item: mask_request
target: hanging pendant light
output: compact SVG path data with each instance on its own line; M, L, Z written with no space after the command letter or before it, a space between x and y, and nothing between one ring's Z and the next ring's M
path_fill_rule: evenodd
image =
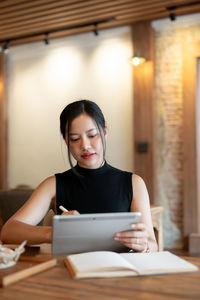
M144 63L145 63L146 60L145 57L138 54L134 54L134 56L130 59L132 64L135 66L138 66Z

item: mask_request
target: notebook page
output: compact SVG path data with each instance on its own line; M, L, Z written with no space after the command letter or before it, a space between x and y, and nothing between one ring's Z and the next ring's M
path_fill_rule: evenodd
M184 271L185 270L191 269L195 269L195 266L192 264L167 251L160 251L162 252L144 253L127 253L119 254L123 257L134 266L137 270L141 272L146 271L161 271L180 270ZM198 270L197 266L196 269Z
M69 255L68 258L73 264L79 272L86 272L100 270L98 271L105 270L118 270L122 268L133 269L132 265L117 253L109 251L95 251L93 252L89 252L77 254Z

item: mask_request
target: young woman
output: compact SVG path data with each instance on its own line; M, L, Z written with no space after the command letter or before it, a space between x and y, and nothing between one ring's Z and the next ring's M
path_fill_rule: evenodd
M119 212L138 211L142 212L141 223L131 225L131 230L117 233L114 239L137 252L157 251L157 245L153 229L150 211L149 196L144 182L141 177L129 172L122 171L111 166L105 161L105 151L107 135L107 131L104 117L101 110L94 102L87 100L80 100L67 105L60 115L60 130L68 149L68 157L71 167L71 169L63 173L57 174L46 179L37 187L30 198L21 209L12 216L3 227L1 235L2 241L6 243L19 243L24 240L28 240L28 244L49 243L51 242L52 227L48 226L36 226L46 214L51 207L56 214L63 214L59 208L60 204L69 210L66 214L91 213ZM73 167L71 156L76 160L77 164Z

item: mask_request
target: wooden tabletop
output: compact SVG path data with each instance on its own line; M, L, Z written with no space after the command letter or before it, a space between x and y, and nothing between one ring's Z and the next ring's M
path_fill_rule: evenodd
M0 289L0 299L12 300L14 299L27 300L38 299L36 300L47 299L49 300L54 299L81 300L79 299L96 300L121 300L125 299L146 300L173 300L200 299L200 272L194 273L157 275L136 277L97 279L87 279L75 280L70 277L68 271L64 265L63 261L64 255L55 255L58 261L57 266L25 279L6 287ZM200 267L200 257L192 257L184 256L184 258ZM38 255L41 256L49 256L47 249L49 248L42 246Z

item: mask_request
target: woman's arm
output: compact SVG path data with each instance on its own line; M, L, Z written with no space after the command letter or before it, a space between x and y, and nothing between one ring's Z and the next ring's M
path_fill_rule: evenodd
M142 178L134 174L132 177L133 195L131 206L131 212L141 212L142 214L141 218L140 223L131 225L132 230L124 232L117 233L115 239L122 243L129 248L139 252L144 252L151 251L149 252L157 251L157 244L153 228L151 216L149 198L145 183Z
M55 175L44 180L35 190L27 202L6 222L2 229L1 234L1 240L5 243L20 243L25 240L27 240L29 245L31 244L46 243L51 243L51 236L52 232L51 227L47 226L36 226L43 218L45 216L49 209L53 207L53 199L55 199L56 191L56 182Z

